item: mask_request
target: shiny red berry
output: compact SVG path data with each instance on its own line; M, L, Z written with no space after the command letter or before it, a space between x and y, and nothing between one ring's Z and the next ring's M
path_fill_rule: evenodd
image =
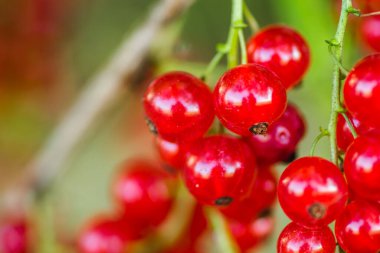
M339 244L346 253L378 253L380 250L380 205L377 203L371 203L363 201L353 201L346 207L344 211L337 219L335 225L335 233Z
M350 188L358 197L376 201L380 201L380 132L374 131L367 134L357 137L349 147L345 156L344 163L344 171Z
M346 152L346 151L348 147L354 140L354 138L347 122L341 114L339 114L337 120L337 129L336 127L337 135L337 145L340 150L344 152ZM364 134L370 130L371 130L371 128L366 126L360 121L356 118L352 117L351 113L347 113L347 115L355 129L357 133L357 134L361 135Z
M361 121L368 126L376 127L380 127L380 117L376 117L380 112L380 54L374 54L366 57L357 63L353 69L350 72L346 79L343 92L344 96L345 104L348 110L352 115L354 117Z
M273 71L279 77L286 88L290 88L300 82L309 67L310 61L310 51L306 42L298 32L289 27L281 25L276 25L274 26L270 26L262 30L250 39L247 46L248 60L249 63L257 63L262 65Z
M259 166L257 176L251 193L248 197L240 201L233 202L228 206L220 210L226 217L230 218L244 222L248 222L252 221L252 218L259 216L263 212L271 208L275 201L277 196L277 180L273 172L271 167L265 167Z
M178 170L182 169L183 166L185 162L185 157L184 157L186 150L186 148L184 148L188 145L185 143L172 142L165 140L161 137L157 136L155 140L155 143L159 154L161 159L169 166L173 169L177 169Z
M285 170L280 178L278 188L278 197L282 208L289 218L296 222L308 227L323 226L327 225L333 221L343 209L346 203L348 195L348 191L346 182L337 166L327 160L317 157L303 157L291 163Z
M370 17L366 17L362 19L359 27L360 31L361 38L365 45L371 49L377 52L380 52L380 17L378 16L374 16Z
M262 243L271 235L274 230L275 223L274 218L270 216L265 217L253 218L248 222L244 222L236 220L228 219L228 225L232 234L236 241L242 253L247 252L251 249L258 246Z
M173 201L173 191L170 179L164 172L144 161L128 161L123 166L117 177L113 187L113 193L117 202L125 213L126 218L135 223L139 223L143 226L155 226L161 223L167 216L171 208Z
M30 252L30 246L29 244L30 238L28 238L28 225L25 220L19 219L4 220L0 224L0 253L26 253Z
M326 226L318 228L312 228L312 229L301 226L294 222L292 222L286 226L280 235L278 239L277 246L277 253L334 253L335 251L336 245L334 236L331 230Z
M184 177L187 187L197 200L204 204L224 206L228 205L234 201L238 201L248 195L252 189L255 177L256 170L255 163L255 159L248 146L241 140L236 138L224 136L214 136L201 139L195 142L190 146L186 157L187 161L184 170Z
M141 236L128 226L126 222L117 218L102 217L98 217L91 221L86 226L81 232L79 236L78 243L78 248L81 253L127 253L132 252L131 248L131 244L136 240L141 238Z
M165 139L171 141L180 141L197 139L206 133L212 123L214 118L214 114L212 98L212 94L208 87L199 79L187 73L181 72L171 72L159 77L150 84L144 96L144 106L148 121L152 131L157 131L157 133Z
M269 126L267 134L263 135L252 135L246 138L247 143L251 146L259 163L270 164L282 161L288 161L291 156L295 153L298 144L305 132L305 125L303 117L295 106L288 104L287 108L283 115L279 119Z
M267 127L281 116L285 110L287 101L286 92L280 80L275 74L264 67L257 64L249 64L247 65L241 65L226 72L218 81L214 91L214 100L216 113L222 124L232 131L238 134L248 136L253 133L258 134L265 132Z

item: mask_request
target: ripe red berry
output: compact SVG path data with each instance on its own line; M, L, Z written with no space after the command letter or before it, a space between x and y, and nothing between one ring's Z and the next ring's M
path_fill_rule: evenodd
M287 101L286 92L280 80L275 74L264 67L257 64L249 64L239 66L229 70L220 78L216 85L214 92L214 98L216 114L222 123L230 130L238 134L248 136L253 133L258 134L265 132L267 127L281 116L285 110Z
M162 160L169 166L174 169L178 170L182 168L184 164L185 160L184 161L185 148L186 144L184 143L171 142L164 139L158 136L157 136L155 140L155 143L159 154Z
M326 226L321 227L312 229L301 226L294 222L292 222L286 226L280 235L278 239L277 248L277 253L334 253L335 251L336 245L334 236L331 230Z
M354 140L354 138L351 132L348 124L344 118L341 114L339 114L337 120L337 145L340 150L344 152L346 152L346 151L348 147ZM357 133L357 134L361 135L369 131L371 128L364 125L362 122L355 118L349 113L347 113L347 115L355 129Z
M244 222L236 220L228 219L228 225L230 229L232 234L236 241L240 249L243 253L257 246L262 243L271 235L274 230L274 218L270 216L265 217L253 218L248 222Z
M160 136L169 141L180 141L197 139L206 133L212 123L214 118L214 114L212 98L212 94L208 87L199 79L187 73L181 72L170 72L154 80L149 86L144 96L144 106L146 114L148 118L148 123L153 131L157 131Z
M10 219L12 220L5 220L1 222L0 227L0 253L26 253L30 252L28 233L28 225L25 220L19 219L14 219L16 220Z
M271 167L262 167L261 165L258 169L258 173L251 193L248 197L240 201L233 202L228 206L222 209L221 210L226 217L244 222L249 222L253 220L251 218L259 216L261 212L265 211L271 208L275 201L277 196L277 192L276 190L277 184L277 180L273 172Z
M366 57L357 63L353 69L350 72L346 79L343 92L344 96L345 104L348 110L352 115L354 117L361 121L365 124L374 127L380 127L380 117L374 116L380 113L380 54L374 54Z
M356 139L353 142L349 147L345 156L344 163L344 170L349 186L358 197L376 201L380 201L380 133L376 131L372 131L367 134L360 136Z
M305 132L305 124L302 116L294 105L288 104L287 108L283 115L279 119L269 126L267 134L263 135L251 135L245 139L252 148L257 159L258 163L271 164L282 161L288 161L291 156L295 153L298 144Z
M366 17L362 19L359 27L360 31L361 38L362 40L365 44L367 46L371 49L375 51L380 52L380 17L378 16L374 16L370 17Z
M333 221L343 209L346 203L348 195L348 190L345 180L342 175L337 166L327 160L317 157L303 157L291 163L284 171L280 178L278 188L278 197L282 208L289 218L298 223L308 227L323 226L327 225Z
M113 193L122 210L124 210L126 214L126 219L142 225L140 226L155 226L161 223L167 216L171 208L173 201L173 193L168 176L157 168L144 161L128 161L123 166L113 186Z
M256 168L255 165L255 159L248 147L242 140L236 138L224 136L211 136L199 140L195 142L190 146L186 157L187 161L184 170L184 177L187 187L197 200L204 204L221 206L228 205L233 201L238 201L248 195L252 189L255 177Z
M310 61L310 53L308 45L301 35L293 29L289 27L281 25L277 25L275 26L270 26L262 30L251 38L247 45L248 61L250 63L257 63L262 65L273 71L281 79L283 84L286 88L290 88L300 82L309 67Z
M363 201L353 201L346 207L344 211L337 219L335 225L335 233L339 244L346 253L378 253L380 250L380 205L377 203L371 203Z
M126 253L131 252L131 246L132 242L141 238L140 234L131 229L125 221L117 218L102 217L98 217L86 225L86 226L81 232L79 236L78 243L78 248L81 253Z

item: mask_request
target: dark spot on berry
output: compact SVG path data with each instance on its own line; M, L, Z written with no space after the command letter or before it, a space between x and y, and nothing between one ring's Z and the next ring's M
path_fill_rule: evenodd
M218 198L215 202L215 205L222 206L226 206L230 204L233 200L233 198L226 196Z
M147 117L145 117L145 120L148 127L151 133L155 134L153 135L158 135L158 132L156 127L152 121Z
M256 124L251 127L250 127L249 131L254 134L257 135L265 135L267 132L268 127L268 123L266 122L263 122Z
M177 170L171 166L166 164L164 164L161 166L165 169L164 170L173 175L176 175L177 174Z
M272 212L272 210L268 208L263 210L259 213L258 217L260 218L263 218L271 216Z
M288 157L283 160L281 160L285 163L290 163L297 159L298 155L297 156L297 151L294 151L293 153L288 156Z
M312 217L316 219L320 219L324 217L326 212L326 208L323 204L319 203L314 203L308 208L308 212L311 216Z

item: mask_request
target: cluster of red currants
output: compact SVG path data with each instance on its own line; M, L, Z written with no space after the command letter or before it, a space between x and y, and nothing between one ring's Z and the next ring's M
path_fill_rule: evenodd
M276 178L273 172L273 165L279 162L293 161L297 145L305 133L305 124L302 116L295 106L287 103L286 91L299 84L309 66L310 54L307 44L301 36L291 28L283 26L271 26L260 31L250 39L247 46L248 64L239 65L229 70L218 80L213 92L201 79L184 72L170 72L159 77L150 84L144 96L144 104L148 125L151 131L157 135L156 140L157 147L162 159L182 176L188 189L200 204L218 207L226 218L230 230L242 252L246 251L263 241L273 231L273 218L269 215L276 196ZM220 121L212 127L215 114ZM230 130L226 134L224 128Z
M342 166L345 178L336 165L324 159L316 157L306 157L296 160L287 167L280 179L278 190L279 201L285 213L294 221L285 228L278 241L278 252L286 253L295 252L320 252L323 247L323 252L330 253L335 252L335 241L333 232L326 226L335 219L335 235L341 248L347 253L378 253L380 249L380 144L380 119L373 115L380 112L380 53L366 57L358 62L346 78L343 89L343 94L349 122L344 119L343 115L338 115L337 132L337 144L344 158ZM356 139L350 130L359 135ZM345 206L348 198L350 203Z

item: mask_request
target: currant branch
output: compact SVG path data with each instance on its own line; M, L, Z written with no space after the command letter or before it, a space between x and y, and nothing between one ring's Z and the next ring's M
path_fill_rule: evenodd
M337 122L338 112L341 107L340 101L340 93L342 72L340 66L337 62L342 63L343 43L349 12L348 10L352 8L352 4L351 0L342 0L342 4L338 27L335 35L334 39L330 41L330 47L334 47L333 56L337 61L334 65L333 75L333 79L331 109L330 118L328 128L330 140L330 145L331 161L338 165L338 153L336 141L336 128Z

